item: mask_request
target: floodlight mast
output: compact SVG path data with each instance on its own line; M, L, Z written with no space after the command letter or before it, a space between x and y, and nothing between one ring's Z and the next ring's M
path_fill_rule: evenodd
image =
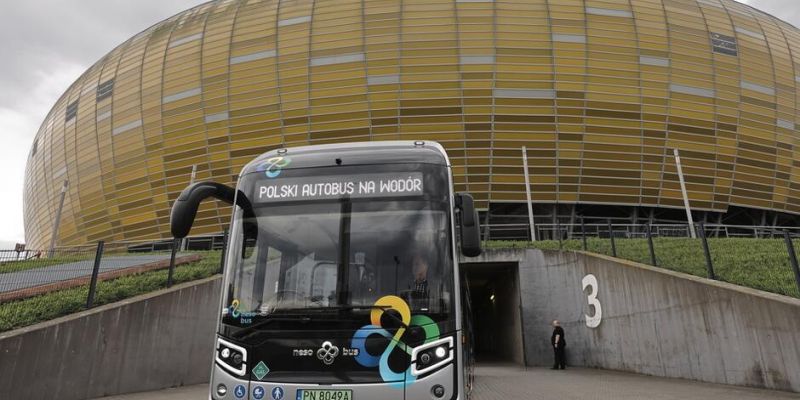
M681 161L678 148L674 148L673 151L675 159L683 200L686 213L687 217L688 225L691 238L697 238L696 234L692 215L688 196L682 169Z
M527 158L527 151L526 146L522 146L522 153L523 163L526 194L529 225L531 241L536 242L536 233L532 208L532 199L530 187L530 182Z

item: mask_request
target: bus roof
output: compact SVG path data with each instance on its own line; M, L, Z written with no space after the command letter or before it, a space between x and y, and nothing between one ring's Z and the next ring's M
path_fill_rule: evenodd
M288 158L291 163L283 168L302 168L345 165L387 164L404 163L423 163L449 166L449 160L443 148L439 143L430 141L375 141L373 142L360 142L305 146L277 149L266 152L249 163L243 168L242 175L255 171L262 164L273 158L279 157Z

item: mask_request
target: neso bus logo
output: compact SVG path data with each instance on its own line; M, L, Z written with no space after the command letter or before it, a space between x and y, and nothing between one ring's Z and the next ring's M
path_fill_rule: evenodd
M357 357L359 354L359 350L342 346L342 347L337 346L333 345L330 341L323 342L322 348L316 350L311 348L302 348L292 349L292 355L295 357L311 357L315 356L318 352L328 350L332 350L333 347L338 350L338 356L351 357ZM332 345L332 347L326 347L326 343Z
M260 172L264 172L268 178L275 178L279 176L283 168L284 168L291 164L291 159L287 157L282 157L274 157L267 159L265 163L261 164L256 170Z
M316 354L317 358L321 360L326 365L331 365L339 353L339 348L331 343L330 341L325 341L320 349L317 350Z

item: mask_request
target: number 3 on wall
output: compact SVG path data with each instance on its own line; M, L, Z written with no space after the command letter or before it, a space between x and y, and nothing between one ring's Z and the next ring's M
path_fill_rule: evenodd
M596 328L600 325L602 316L602 310L600 302L597 298L598 290L598 285L597 278L592 274L587 274L582 281L582 287L584 291L589 287L591 287L591 292L588 296L588 302L589 306L594 308L594 314L591 316L585 314L587 327Z

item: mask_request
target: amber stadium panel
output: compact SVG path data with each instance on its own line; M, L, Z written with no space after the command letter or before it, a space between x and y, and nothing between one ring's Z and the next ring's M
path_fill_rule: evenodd
M169 208L196 168L196 179L234 184L241 167L258 154L278 147L339 142L414 139L440 141L451 157L456 190L472 192L480 209L526 201L521 147L526 146L534 202L539 206L552 204L679 209L683 205L673 150L679 148L692 209L723 214L732 208L800 215L800 168L797 125L800 73L800 30L749 6L729 0L368 0L260 1L226 0L206 3L156 24L113 49L73 83L48 113L35 137L26 166L24 214L27 245L41 249L50 241L62 185L68 184L57 244L74 245L100 240L159 240L169 238ZM212 200L201 205L192 236L221 233L231 214L230 207Z

